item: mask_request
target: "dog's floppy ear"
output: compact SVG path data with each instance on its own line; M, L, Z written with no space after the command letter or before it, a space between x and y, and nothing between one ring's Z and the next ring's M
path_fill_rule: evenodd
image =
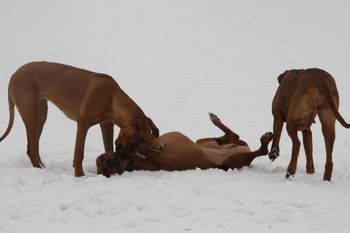
M159 130L154 123L149 117L148 120L150 126L152 130L152 134L156 137L158 138L159 136Z
M279 84L281 84L281 83L286 75L287 75L288 71L286 69L286 71L278 76L277 81L278 79Z

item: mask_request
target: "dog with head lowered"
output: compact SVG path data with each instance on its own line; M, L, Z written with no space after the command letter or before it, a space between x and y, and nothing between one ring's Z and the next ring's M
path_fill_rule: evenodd
M287 171L286 177L287 179L295 175L300 147L300 142L298 138L297 132L302 130L303 141L306 157L306 169L307 173L314 173L314 168L312 150L312 133L310 127L315 120L316 114L319 117L322 127L326 148L326 162L324 176L324 180L331 181L333 167L332 154L335 137L335 121L338 120L342 126L349 129L350 126L343 118L338 111L339 103L339 97L335 81L331 75L325 71L316 68L301 70L290 70L286 71L278 77L279 86L272 103L272 111L274 118L274 122L273 129L274 137L269 157L272 161L279 156L279 144L283 123L286 122L286 129L293 143L291 159Z
M34 62L23 65L12 75L8 89L8 99L10 116L8 127L4 134L0 139L1 142L9 133L13 125L14 119L14 107L15 105L24 122L27 136L27 153L34 167L45 167L39 156L39 139L45 122L47 117L47 100L56 105L67 117L77 122L77 129L73 165L77 177L84 175L82 164L84 152L85 139L89 128L96 124L100 124L103 138L104 146L106 152L113 152L113 128L116 124L120 129L120 133L116 141L116 145L121 152L126 153L131 153L139 143L151 140L159 136L159 132L152 120L145 115L141 109L119 86L112 77L106 75L85 70L62 64L47 62Z

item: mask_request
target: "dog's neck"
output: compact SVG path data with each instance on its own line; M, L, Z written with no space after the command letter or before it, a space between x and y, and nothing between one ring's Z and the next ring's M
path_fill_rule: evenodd
M133 122L146 117L145 115L139 106L127 95L121 90L121 91L114 95L113 100L111 112L111 116L110 116L114 124L121 128L130 126Z

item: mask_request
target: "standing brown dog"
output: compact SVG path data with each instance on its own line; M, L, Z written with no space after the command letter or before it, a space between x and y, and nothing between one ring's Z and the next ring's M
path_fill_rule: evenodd
M297 161L300 148L300 142L298 138L297 131L302 131L304 147L307 160L306 169L307 173L314 173L314 168L312 150L312 133L310 128L317 114L320 120L325 141L327 155L324 176L324 180L331 180L333 165L332 158L332 154L335 137L335 121L337 120L346 128L350 127L345 121L338 111L339 103L339 97L335 81L331 75L323 70L314 68L303 70L292 70L286 71L278 77L279 86L272 103L272 111L274 118L274 124L273 129L274 137L269 157L273 162L279 155L279 144L283 123L286 122L287 131L293 143L291 160L289 164L286 176L287 179L295 174L297 166Z
M62 64L46 62L33 62L22 66L12 75L8 89L8 97L10 117L8 126L6 131L0 139L0 142L8 135L13 125L14 117L14 106L15 104L25 124L28 144L27 147L27 153L34 167L44 167L39 154L39 140L43 126L47 117L47 100L52 101L69 118L77 122L77 130L73 166L75 169L75 176L84 176L82 165L85 140L88 129L93 125L100 123L103 139L105 152L113 152L113 128L114 124L121 128L119 138L115 141L119 148L122 146L126 154L130 152L137 143L147 141L159 136L158 130L150 118L146 117L140 108L118 85L112 77Z

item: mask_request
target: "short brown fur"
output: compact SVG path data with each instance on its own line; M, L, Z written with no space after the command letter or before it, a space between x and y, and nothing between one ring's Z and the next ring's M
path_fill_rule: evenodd
M62 64L46 62L33 62L22 66L13 74L9 84L8 93L8 97L10 117L8 128L0 140L1 141L8 135L12 127L14 119L14 105L16 106L25 124L28 144L27 149L27 153L34 167L44 167L39 154L39 140L43 126L47 117L47 102L48 100L55 104L67 117L77 122L77 131L73 165L75 169L75 176L84 176L82 165L84 154L84 147L86 135L88 130L91 126L100 123L105 150L107 152L113 152L113 128L114 124L120 127L123 134L123 138L119 137L117 141L122 141L126 145L129 141L136 142L140 142L152 139L159 134L157 129L151 119L147 118L140 108L118 85L113 78L107 75L89 71ZM140 124L143 131L140 133Z
M350 127L345 121L338 111L339 103L339 97L335 81L331 75L325 71L316 68L301 70L290 70L286 71L278 77L279 86L272 103L272 111L274 118L274 124L273 128L274 138L269 156L272 161L279 155L279 144L283 123L286 122L287 131L293 143L291 160L288 167L286 178L294 175L297 168L297 163L300 147L300 142L298 138L297 132L302 131L303 137L303 141L307 162L306 167L307 173L314 173L314 167L312 151L312 133L310 128L315 119L316 115L318 115L321 123L326 147L326 162L324 176L324 180L330 181L333 167L332 154L335 137L335 121L337 120L346 128Z
M240 140L238 135L225 126L216 115L211 114L211 120L214 124L225 132L225 135L219 138L205 138L199 140L195 143L184 135L178 132L173 132L167 133L154 140L140 144L137 148L137 152L132 158L129 165L129 171L134 170L151 170L149 171L165 170L169 171L193 169L197 168L204 169L212 168L229 169L240 168L245 166L249 166L254 159L259 156L267 155L268 151L268 144L272 139L272 133L266 133L261 138L261 146L258 150L251 152L248 146L244 141ZM112 153L106 153L99 156L96 161L98 174L102 174L108 176L116 172L121 173L120 167L124 168L125 166L118 165L119 170L112 166L108 166L106 161L116 159L117 155ZM155 151L152 146L157 144L164 143L167 147L160 151Z

